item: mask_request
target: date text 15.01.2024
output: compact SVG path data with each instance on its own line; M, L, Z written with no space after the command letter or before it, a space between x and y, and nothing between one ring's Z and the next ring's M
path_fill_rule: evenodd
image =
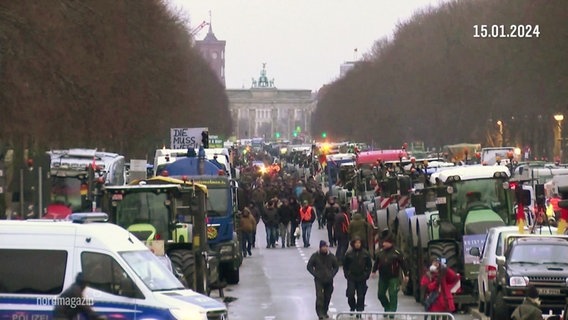
M539 25L521 25L473 25L473 37L476 38L538 38L540 35L540 30Z

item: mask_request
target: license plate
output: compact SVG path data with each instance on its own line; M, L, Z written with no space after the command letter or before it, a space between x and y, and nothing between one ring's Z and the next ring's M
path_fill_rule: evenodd
M539 294L544 295L559 295L561 294L560 289L554 289L544 288L542 289L538 289Z

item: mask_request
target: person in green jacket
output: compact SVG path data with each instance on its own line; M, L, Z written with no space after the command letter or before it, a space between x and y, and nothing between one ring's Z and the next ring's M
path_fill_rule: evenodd
M353 216L348 228L348 234L350 242L357 238L361 239L362 243L364 249L369 250L369 235L372 228L369 224L363 217L360 213L355 213Z
M540 301L537 289L533 286L529 286L527 291L527 295L522 304L517 307L513 312L511 316L512 320L542 320L543 316L542 312L540 308Z
M373 278L378 270L379 273L378 298L385 312L396 312L398 305L398 293L400 286L400 273L402 272L404 276L404 282L408 281L409 273L405 258L401 252L394 247L394 239L393 235L389 233L384 237L381 250L378 252L372 271Z

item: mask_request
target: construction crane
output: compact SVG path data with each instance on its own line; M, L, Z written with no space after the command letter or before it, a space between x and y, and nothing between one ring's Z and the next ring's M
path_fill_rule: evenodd
M196 27L190 31L191 36L194 37L204 28L209 25L210 25L210 23L206 21L201 21L203 22Z

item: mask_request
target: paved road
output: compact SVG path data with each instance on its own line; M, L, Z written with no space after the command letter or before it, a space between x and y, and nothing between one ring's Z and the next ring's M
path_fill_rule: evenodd
M319 230L315 224L312 230L311 248L303 248L301 240L297 243L300 247L266 249L264 226L260 222L257 237L257 248L253 249L253 256L245 258L241 268L240 283L225 289L226 301L236 299L228 303L229 309L229 316L230 320L243 319L317 319L315 311L315 294L313 279L306 269L307 262L311 254L316 251L320 240L328 238L325 231ZM333 318L339 312L350 310L345 296L346 282L340 269L335 279L335 287L329 313ZM383 311L377 297L377 280L372 278L369 282L369 288L366 298L366 311ZM399 295L399 311L423 312L422 306L416 303L413 298ZM455 319L464 320L473 319L472 315L455 315ZM215 291L212 296L216 296Z

